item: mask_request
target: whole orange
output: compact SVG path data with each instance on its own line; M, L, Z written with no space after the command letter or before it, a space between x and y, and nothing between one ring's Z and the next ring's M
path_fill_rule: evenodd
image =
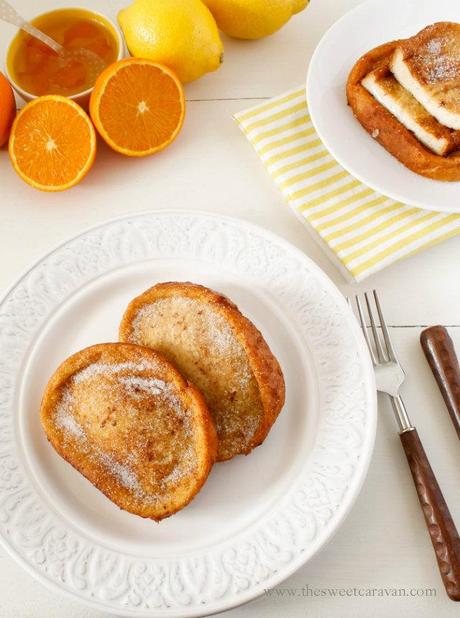
M13 91L6 77L0 72L0 147L3 146L8 139L10 131L16 112L16 106Z

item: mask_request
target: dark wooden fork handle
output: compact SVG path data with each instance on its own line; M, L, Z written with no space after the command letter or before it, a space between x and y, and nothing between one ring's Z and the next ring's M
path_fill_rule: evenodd
M418 435L416 429L410 429L401 433L400 438L404 448L431 539L444 585L448 595L453 601L460 601L460 540L457 530Z

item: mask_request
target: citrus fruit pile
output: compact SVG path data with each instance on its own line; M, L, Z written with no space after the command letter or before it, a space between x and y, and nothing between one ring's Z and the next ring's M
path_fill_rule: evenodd
M185 113L185 100L182 85L220 67L223 57L223 48L218 29L235 38L256 39L273 33L307 5L309 0L154 0L134 0L130 6L120 11L118 19L132 57L110 64L98 77L90 98L89 115L73 100L57 95L45 95L30 102L16 115L14 95L8 82L0 72L0 147L9 139L9 153L14 169L23 180L35 188L46 191L61 191L76 185L90 170L96 155L97 132L113 150L125 155L135 157L150 155L164 149L176 138L182 126Z
M178 134L182 126L185 112L185 101L182 86L173 73L165 67L145 59L128 58L115 63L106 68L98 78L91 95L89 116L75 101L59 95L49 95L37 98L26 105L17 115L12 125L9 141L9 153L14 169L23 180L35 188L46 191L61 191L76 185L90 170L96 155L96 131L113 150L128 156L139 157L153 154L169 145Z

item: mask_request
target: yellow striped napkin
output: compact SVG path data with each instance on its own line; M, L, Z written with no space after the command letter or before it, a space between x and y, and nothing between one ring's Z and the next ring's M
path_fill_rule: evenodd
M314 236L347 277L359 281L394 262L450 237L460 232L460 216L428 211L410 207L379 194L354 178L336 162L319 139L308 114L304 87L297 89L236 114L234 118L255 149L296 215L315 232Z

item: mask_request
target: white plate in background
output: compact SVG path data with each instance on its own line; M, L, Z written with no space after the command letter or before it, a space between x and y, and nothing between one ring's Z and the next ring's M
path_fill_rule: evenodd
M460 3L452 0L369 0L357 6L338 21L328 30L318 45L311 60L307 80L307 98L312 121L319 136L334 158L351 174L376 191L401 202L424 209L460 213L460 182L443 182L422 177L409 170L372 138L356 119L347 103L345 89L348 75L356 61L365 53L381 44L400 38L408 38L430 24L441 21L460 22Z

